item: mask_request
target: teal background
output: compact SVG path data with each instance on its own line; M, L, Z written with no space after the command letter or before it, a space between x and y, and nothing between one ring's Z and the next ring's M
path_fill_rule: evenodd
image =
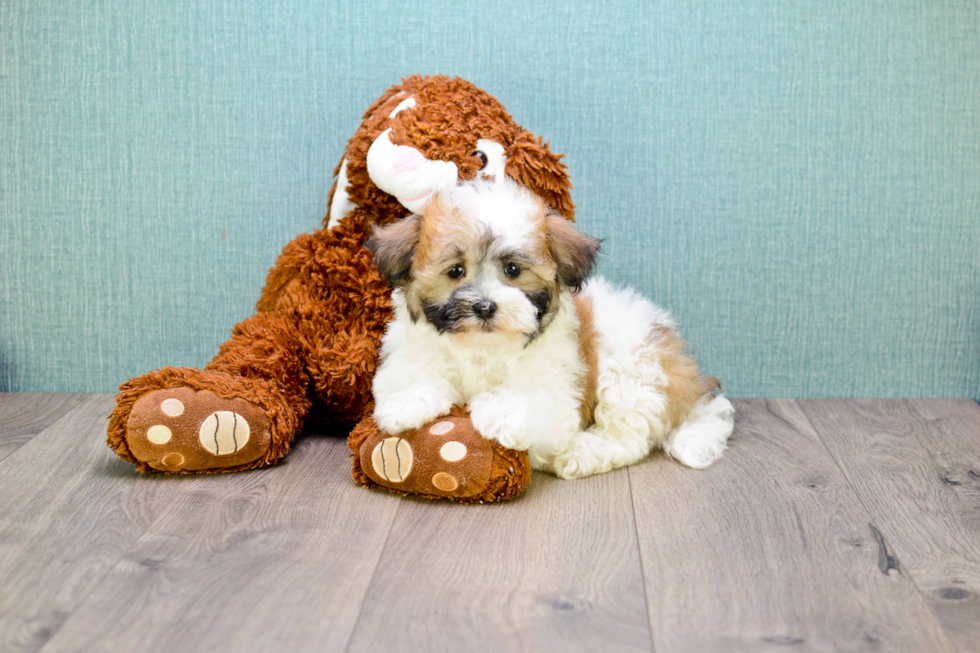
M5 0L0 12L0 390L110 391L127 378L160 365L205 365L235 322L247 317L279 249L296 234L316 228L325 213L332 170L366 106L399 77L416 72L462 75L496 95L522 124L567 154L581 226L606 240L603 274L638 287L674 312L705 367L735 396L980 396L980 7L973 1L803 2L461 2L454 0L223 2L204 1Z

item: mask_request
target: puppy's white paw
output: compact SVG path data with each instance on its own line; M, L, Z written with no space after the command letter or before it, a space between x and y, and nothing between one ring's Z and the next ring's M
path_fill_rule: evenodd
M516 450L527 450L531 444L531 435L528 431L526 402L521 398L516 396L482 393L473 398L468 405L473 426L484 438L494 440L508 448Z
M585 468L581 463L579 457L573 454L566 453L553 460L553 472L560 478L567 480L579 478L589 475Z
M553 461L553 471L559 477L566 480L582 478L611 469L610 465L605 465L594 453L580 449L572 449L556 457Z
M452 407L454 400L433 386L420 384L393 394L382 400L377 402L374 413L374 417L381 431L391 434L395 434L420 427L436 418L448 413Z

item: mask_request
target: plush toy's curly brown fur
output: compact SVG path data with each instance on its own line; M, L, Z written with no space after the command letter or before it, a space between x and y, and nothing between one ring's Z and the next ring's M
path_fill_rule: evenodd
M269 273L254 315L240 323L205 370L167 367L124 382L108 425L108 444L121 458L136 463L138 470L192 473L241 470L276 463L287 451L312 409L327 422L338 423L361 422L349 437L352 450L378 429L369 415L372 379L378 364L379 343L391 314L390 289L373 266L373 254L364 246L374 228L406 217L410 212L372 182L367 169L367 151L377 136L390 126L392 143L418 148L426 158L453 161L463 181L479 174L480 160L473 154L478 138L493 139L506 147L505 173L536 192L570 220L574 215L567 172L558 155L552 154L542 140L518 126L495 98L460 78L414 76L391 88L368 109L344 154L349 183L346 190L355 208L334 226L298 236L286 246ZM196 469L167 468L154 461L139 460L129 448L127 426L135 402L152 390L181 387L209 391L222 398L242 398L264 410L270 421L271 433L269 451L250 463L227 468L216 466ZM530 478L526 454L495 447L494 473L485 491L475 500L490 501L513 497L526 486ZM407 94L415 97L416 106L389 119L389 114ZM364 485L374 485L360 468L355 455L353 478ZM337 191L336 183L330 192L331 203Z

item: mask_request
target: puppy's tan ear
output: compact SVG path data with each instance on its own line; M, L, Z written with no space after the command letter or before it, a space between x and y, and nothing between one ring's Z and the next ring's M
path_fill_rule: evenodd
M549 252L557 267L558 278L561 283L575 292L579 291L592 272L600 249L601 241L589 235L576 230L571 221L560 215L552 213L547 216L546 230Z
M418 215L413 215L382 228L377 228L366 245L370 249L375 253L375 263L381 273L391 284L396 284L406 279L410 273L412 257L419 241L422 218Z

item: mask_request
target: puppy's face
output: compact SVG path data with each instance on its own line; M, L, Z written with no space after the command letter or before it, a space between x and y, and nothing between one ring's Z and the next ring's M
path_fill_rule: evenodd
M495 332L532 338L548 325L559 306L559 294L566 289L578 290L591 271L599 248L599 241L575 230L568 220L550 210L542 200L511 181L494 184L476 181L437 196L425 206L423 213L376 231L370 245L376 252L376 263L383 275L404 290L408 311L414 320L424 319L441 333Z

